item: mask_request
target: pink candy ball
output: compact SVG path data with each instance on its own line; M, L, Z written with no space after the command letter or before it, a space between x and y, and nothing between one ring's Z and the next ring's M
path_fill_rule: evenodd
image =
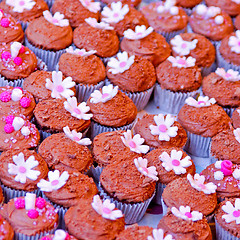
M19 51L19 53L24 53L25 52L25 48L26 47L22 46Z
M14 126L13 128L12 124L6 124L4 127L4 131L8 134L12 133L14 130Z
M6 91L4 93L3 91L0 95L0 100L3 102L9 102L11 100L11 96L10 92Z
M16 199L14 203L16 208L17 209L21 209L25 208L25 200L21 198L17 198L19 199Z
M46 202L45 199L44 199L40 197L39 196L36 200L35 205L37 208L42 209L46 206Z
M6 28L9 27L10 23L10 20L7 18L2 18L1 21L1 26Z
M1 56L2 60L5 60L6 61L11 58L11 53L7 51L6 51L2 53Z
M50 238L51 237L45 236L41 239L44 240L53 240Z
M21 63L23 62L21 57L17 57L13 60L15 64L19 66L19 65L23 64Z
M39 214L37 210L35 209L30 209L27 214L29 218L34 219L38 218Z
M5 122L8 124L12 124L15 117L12 115L10 115L6 117Z
M29 107L31 103L31 99L30 99L26 97L22 97L20 101L20 105L24 108L25 108Z

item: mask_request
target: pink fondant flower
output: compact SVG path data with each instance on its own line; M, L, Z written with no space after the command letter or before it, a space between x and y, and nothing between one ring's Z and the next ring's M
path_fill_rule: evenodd
M171 236L173 235L167 234L164 238L164 231L161 229L153 229L153 233L152 231L153 236L149 236L148 235L147 240L173 240L175 239Z
M203 219L203 214L197 211L192 211L191 213L190 208L189 206L183 207L185 206L180 206L178 210L176 207L172 207L171 210L171 211L176 217L181 218L185 220L197 221Z
M114 28L107 23L103 22L96 22L98 21L94 18L90 18L90 17L84 20L91 26L95 28L101 29L104 30L113 30Z
M222 206L222 209L226 214L223 215L222 218L223 219L228 223L235 221L237 223L235 224L240 224L240 199L238 198L236 198L235 201L235 206L229 201L226 202L225 205Z
M231 82L239 81L240 79L240 75L238 71L235 71L231 69L227 70L227 73L224 68L216 68L218 69L214 72L218 75L224 79L228 81L233 81Z
M36 3L36 1L32 0L6 0L6 4L12 6L13 8L12 10L15 12L21 13L25 11L23 10L31 10Z
M212 105L216 103L216 100L213 98L209 99L209 97L207 96L199 96L197 100L191 97L188 97L185 101L185 103L191 106L199 108L203 107L207 107Z
M236 140L240 143L240 128L236 128L238 129L233 130L234 135Z
M231 51L235 53L240 54L240 30L238 30L235 32L236 36L231 36L229 39L228 44L231 48Z
M173 56L169 56L167 60L172 63L173 68L174 67L183 68L187 68L194 67L195 65L196 59L191 57L185 58L187 57L182 57L178 56L174 57Z
M149 35L149 34L153 32L153 28L151 27L150 27L146 29L146 26L144 25L139 26L139 25L135 27L135 31L131 30L133 29L129 29L125 31L124 32L124 36L126 39L135 40L144 38Z
M64 27L69 26L69 21L68 19L64 19L64 15L59 12L56 12L53 16L50 11L47 10L43 12L43 15L46 20L51 23L57 26Z
M73 47L71 46L65 50L67 51L65 52L72 54L84 57L90 56L96 53L98 51L94 50L87 51L84 49L77 49L79 48L73 49Z
M96 13L99 11L100 11L101 7L100 6L100 2L95 2L91 0L80 0L81 4L90 11Z

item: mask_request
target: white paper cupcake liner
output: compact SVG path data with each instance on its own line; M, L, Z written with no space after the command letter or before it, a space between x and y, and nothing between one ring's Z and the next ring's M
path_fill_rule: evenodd
M236 108L232 107L232 108L223 107L224 111L226 112L229 117L232 117L232 115Z
M189 17L190 16L192 12L192 9L190 8L183 8L183 9L186 13Z
M166 186L166 185L159 182L156 184L156 192L152 202L158 204L158 205L162 205L162 195L163 191Z
M29 22L27 22L19 21L21 25L24 32L25 32L25 31L29 24Z
M180 110L183 106L185 104L185 100L189 97L194 97L200 93L201 93L201 90L199 89L195 91L186 93L177 92L173 92L169 90L163 89L161 88L160 84L157 83L154 90L154 102L159 108L161 110L167 113L176 114L178 114Z
M188 137L187 142L184 148L184 150L193 155L199 157L205 157L205 158L209 157L209 149L211 141L211 138L209 137L203 137L199 135L191 133L188 131L186 131Z
M216 235L216 240L240 240L240 238L236 237L233 235L228 231L227 231L220 226L216 220L215 218Z
M49 8L50 10L54 2L54 0L45 0L45 1L47 4Z
M155 191L152 196L152 197L145 201L146 202L138 203L123 203L112 198L105 192L101 186L100 182L99 184L99 188L100 196L103 197L104 201L106 199L110 199L110 201L114 203L116 208L120 210L121 210L125 217L125 223L128 224L133 224L139 222L143 217L146 212L147 209L155 194Z
M163 35L168 43L169 43L171 39L175 37L175 36L180 34L183 33L187 32L187 27L186 27L181 30L169 32L161 31L156 31L160 34Z
M216 63L215 62L209 67L201 67L202 78L203 77L204 77L210 74L210 73L215 71L216 69Z
M164 217L166 215L168 207L167 206L162 198L161 197L161 201L162 209L163 213L162 213Z
M104 167L96 166L97 167L91 166L90 173L93 178L96 184L97 183L98 185L100 177L100 176L102 172L103 168Z

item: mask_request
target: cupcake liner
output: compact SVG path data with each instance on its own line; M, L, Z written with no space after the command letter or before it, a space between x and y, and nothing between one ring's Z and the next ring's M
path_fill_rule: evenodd
M215 219L216 235L216 239L219 240L240 240L240 238L236 237L229 232L222 228Z
M93 178L95 183L98 184L99 182L100 176L102 172L103 168L104 167L96 166L97 167L91 166L90 173L90 174Z
M167 42L169 43L171 39L177 35L179 35L179 34L187 32L187 27L186 27L181 30L169 32L163 31L158 31L156 32L164 36Z
M58 62L60 57L65 51L65 49L57 51L53 51L45 50L38 48L33 45L25 38L25 43L26 47L27 47L36 54L36 56L43 60L47 65L48 66L48 70L51 71L55 70L56 65Z
M100 182L99 184L99 189L100 195L105 201L105 199L109 199L112 203L114 203L116 208L120 210L121 210L125 217L125 223L128 224L133 224L139 222L143 217L149 205L155 194L155 191L152 196L152 197L148 199L144 202L138 203L123 203L110 197L105 191L104 193L103 187L102 189Z
M189 17L192 13L192 9L190 8L183 8L183 9L186 13Z
M142 0L142 3L149 4L153 2L156 2L160 0Z
M194 97L200 93L201 93L201 90L199 89L195 91L186 93L176 92L164 89L161 88L160 84L157 83L154 90L154 102L159 108L161 110L168 113L174 114L178 114L178 113L185 103L185 100L189 97Z
M194 156L192 159L195 165L196 167L197 165L197 172L201 172L203 170L211 164L212 164L212 161L210 157L198 157Z
M162 213L164 217L166 215L168 207L167 206L162 198L161 197L161 201L162 209L163 213Z
M215 62L209 67L201 67L202 78L203 77L204 77L210 74L210 73L215 71L216 69L216 63Z
M45 0L45 1L47 4L49 8L50 10L54 2L54 0Z
M162 205L162 195L163 191L166 186L166 185L159 182L156 184L156 192L152 202L158 204L158 205Z
M236 108L232 107L233 108L229 107L230 108L226 107L223 107L224 111L226 112L229 117L232 117L232 115Z
M24 32L25 32L25 31L29 24L29 22L27 22L19 21L21 25Z

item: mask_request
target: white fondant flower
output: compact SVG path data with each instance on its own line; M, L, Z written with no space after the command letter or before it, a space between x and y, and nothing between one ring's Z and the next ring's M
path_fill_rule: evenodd
M115 204L110 202L110 201L111 200L107 199L102 202L102 201L99 196L100 195L95 195L93 199L92 206L95 211L104 218L112 220L115 220L119 218L123 217L122 211L120 210L114 210L115 208Z
M237 141L240 143L240 128L236 128L238 129L233 130L234 135Z
M131 40L141 39L146 37L147 36L151 33L153 32L153 28L151 27L150 26L147 30L145 25L141 25L140 27L139 25L135 27L135 31L131 30L133 29L129 29L125 31L124 32L124 37Z
M12 58L13 59L17 57L21 48L22 48L22 44L18 42L13 42L10 47L11 54Z
M74 95L74 92L70 89L73 88L75 86L75 82L73 82L71 77L68 77L63 80L63 75L61 71L55 72L57 71L53 71L52 74L52 82L50 78L46 78L46 82L45 86L48 90L52 91L51 93L51 97L54 98L62 98L60 97L68 98Z
M95 2L91 0L79 0L83 6L89 10L90 11L96 13L101 10L100 2Z
M215 17L214 20L217 25L220 25L224 23L224 17L221 15L219 15Z
M46 192L50 192L54 190L57 190L63 187L66 183L69 177L69 175L67 171L65 171L60 175L59 169L54 171L49 171L48 173L48 177L49 181L44 180L46 179L41 179L38 183L37 185L40 190Z
M64 19L65 16L59 12L56 12L53 16L50 11L47 10L43 12L43 15L46 20L51 23L57 26L64 27L69 26L69 21L68 19Z
M224 68L217 68L215 72L218 75L224 79L228 81L234 81L232 82L239 81L240 79L240 75L238 71L235 71L231 69L227 70L227 73Z
M178 54L184 56L189 54L191 50L194 50L196 48L198 41L199 40L195 39L191 41L187 41L183 40L181 36L180 35L176 35L170 42L172 46L172 49Z
M166 0L162 5L158 6L157 11L159 13L168 12L172 15L178 15L179 13L179 8L175 6L176 4L176 0Z
M159 159L163 162L162 165L166 170L166 171L170 171L172 170L178 175L187 173L186 172L186 168L192 165L192 162L189 160L192 159L188 156L182 159L183 152L181 151L172 150L171 153L171 157L167 152L163 152L159 157Z
M228 223L235 221L237 223L235 224L240 224L240 199L238 198L236 198L235 201L235 206L229 201L226 202L225 205L222 206L222 209L226 214L223 215L222 218L223 219Z
M153 233L152 231L153 236L149 236L148 235L147 240L173 240L175 239L171 236L173 235L167 234L168 235L164 237L164 231L161 229L153 229Z
M23 91L22 90L18 88L14 88L12 91L11 95L11 99L14 101L20 101L23 96Z
M238 168L236 168L233 172L232 174L233 176L236 180L240 180L240 169Z
M240 4L240 0L231 0L231 1L236 3L239 4Z
M178 210L176 207L172 207L171 210L171 211L176 217L181 218L185 220L190 220L194 222L195 221L202 220L203 218L203 214L197 211L192 211L192 213L189 206L183 207L185 206L180 206Z
M122 73L129 69L134 62L135 57L134 55L129 57L127 52L117 53L117 58L112 57L108 62L108 66L110 67L108 71L114 74Z
M119 2L112 2L111 4L111 8L110 8L106 6L104 7L102 12L100 13L105 17L101 19L103 20L102 21L109 23L117 23L122 20L123 20L125 16L129 11L129 6L127 4L123 6L122 7L122 2L118 1Z
M193 179L192 174L189 174L188 173L187 178L189 181L192 187L198 190L198 191L202 191L206 194L211 194L216 192L217 187L214 183L210 182L211 183L204 184L205 178L204 176L200 176L199 174L195 174Z
M176 126L171 126L174 124L175 118L169 114L167 114L165 118L163 114L159 114L154 116L154 120L156 124L157 125L151 125L149 126L152 135L159 135L159 140L162 141L170 141L171 136L172 137L176 137L177 135L178 127Z
M214 172L214 179L219 181L223 179L224 177L224 176L223 172L219 171L215 171L217 172Z
M21 134L24 136L29 136L31 133L29 127L25 126L24 125L21 129Z
M143 138L138 134L132 137L132 133L131 130L126 130L128 131L123 133L124 137L122 136L121 135L121 140L122 140L125 146L129 147L131 151L138 153L144 153L144 154L148 152L149 150L149 146L145 145L141 145L144 143L145 139Z
M57 229L55 232L53 237L52 240L64 240L68 239L68 235L65 231L61 229Z
M64 106L67 111L71 113L72 116L77 118L79 119L88 120L94 115L86 113L89 112L90 108L91 107L87 106L85 102L83 102L78 105L76 97L71 97L66 99L68 100L64 102Z
M196 6L194 12L195 10L198 15L203 15L205 19L213 18L214 17L221 13L221 9L218 7L213 6L207 7L207 6L203 4L200 4Z
M104 103L110 100L114 97L115 97L118 92L118 86L113 87L113 85L111 84L108 85L103 87L102 90L103 91L95 90L92 94L91 92L91 97L90 102L95 104L96 103L102 102Z
M191 57L185 58L187 57L182 57L178 56L174 57L173 56L169 56L167 60L172 63L173 68L174 67L183 68L187 68L195 66L196 59Z
M37 180L38 176L40 175L40 171L36 170L33 170L33 168L37 167L39 164L39 162L35 160L35 158L32 154L25 162L24 155L22 152L17 155L15 155L12 157L14 164L13 163L9 163L8 166L8 173L12 175L16 175L14 179L17 182L21 182L19 183L25 184L27 180L27 178L34 181Z
M13 126L15 131L16 131L20 130L23 126L25 122L23 118L19 117L15 117L13 121L12 126Z
M6 0L6 4L7 4L13 7L12 11L20 13L24 12L25 8L27 10L31 10L36 3L35 1L31 0Z
M65 134L67 137L81 145L90 145L92 143L90 139L88 138L83 138L82 140L82 133L80 132L75 131L77 130L72 130L72 132L68 126L67 126L63 128L63 130Z
M235 32L236 36L231 36L229 39L228 44L231 48L231 51L236 53L239 54L240 54L240 30L238 30Z
M200 96L199 95L198 100L193 99L195 98L189 97L185 100L185 103L191 106L199 108L202 107L207 107L212 105L216 103L216 100L213 98L209 99L209 97L207 96L203 97L205 96Z
M84 57L86 57L94 54L98 51L94 50L87 51L84 49L77 49L79 48L73 49L73 48L71 45L70 47L66 49L66 52L71 54L78 55Z
M90 18L90 17L84 20L91 26L95 28L101 29L104 30L113 30L114 28L107 23L105 22L96 22L98 21L94 18Z
M140 157L135 159L134 160L135 166L136 166L139 172L143 174L143 175L153 179L153 180L158 181L158 176L157 178L158 172L157 174L156 168L155 166L147 167L148 161L147 159Z

